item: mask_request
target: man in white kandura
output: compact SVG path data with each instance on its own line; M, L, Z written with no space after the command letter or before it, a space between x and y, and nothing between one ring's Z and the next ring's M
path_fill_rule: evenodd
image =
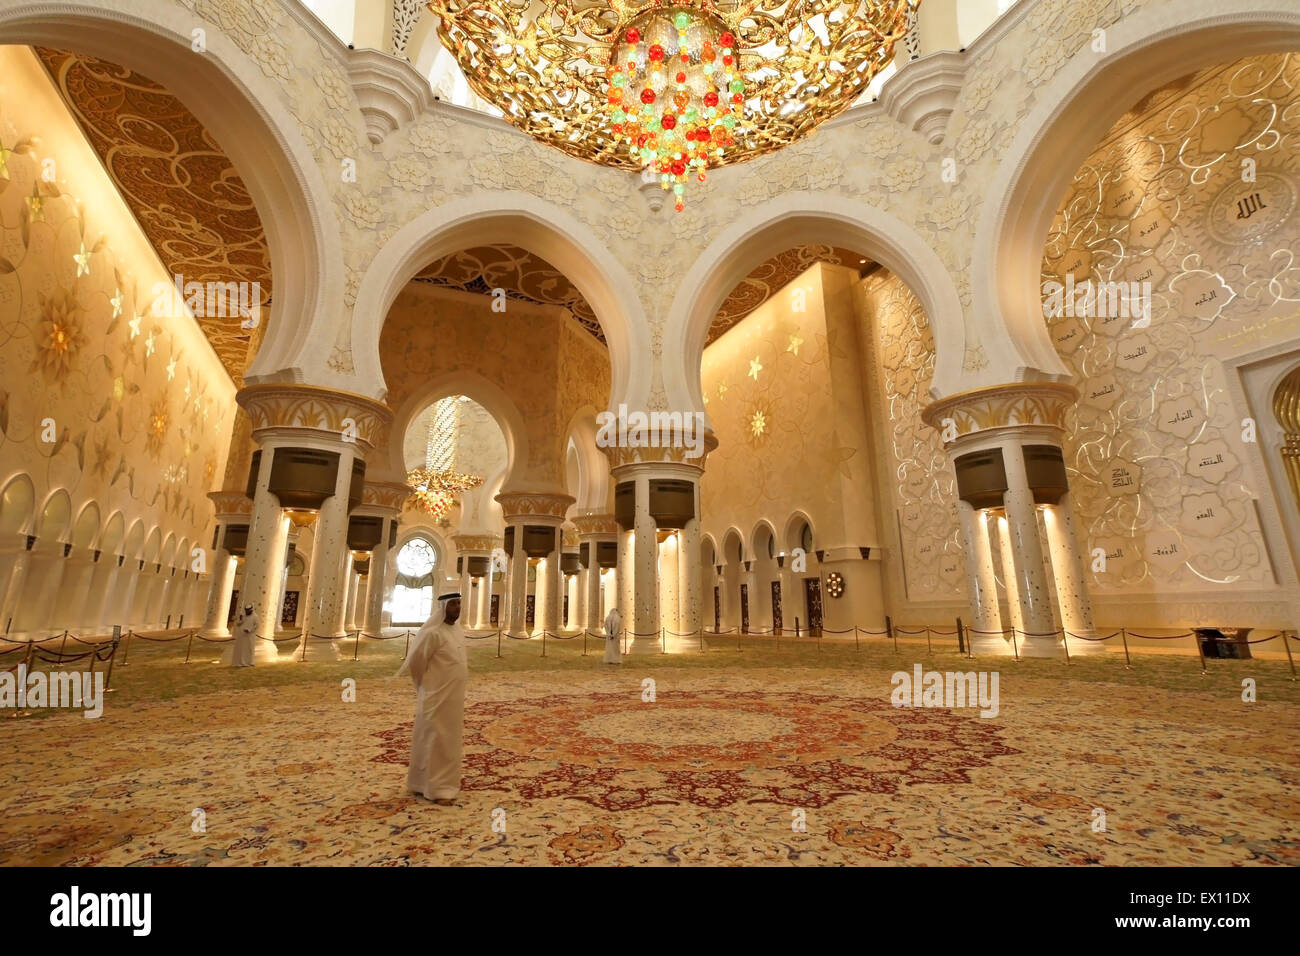
M233 638L232 667L254 666L254 650L259 620L252 604L247 604L239 614L233 632Z
M621 616L616 605L610 611L605 621L606 639L606 645L603 659L604 663L621 663L622 659L621 644Z
M417 634L399 673L409 672L417 690L415 715L407 789L442 806L453 806L461 788L464 695L468 675L464 631L457 623L461 608L461 594L449 593L439 597L430 617Z

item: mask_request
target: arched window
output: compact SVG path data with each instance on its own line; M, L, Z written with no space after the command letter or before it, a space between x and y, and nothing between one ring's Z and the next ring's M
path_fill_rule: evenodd
M400 550L396 559L397 572L392 605L392 621L393 625L421 624L429 618L434 600L434 569L436 561L436 553L432 543L425 539L417 537L410 540Z

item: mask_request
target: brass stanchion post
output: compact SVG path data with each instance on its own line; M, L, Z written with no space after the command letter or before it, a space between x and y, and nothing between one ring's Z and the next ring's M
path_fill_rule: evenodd
M1127 640L1126 630L1122 625L1121 629L1121 633L1124 650L1126 660L1125 669L1132 669L1131 660Z

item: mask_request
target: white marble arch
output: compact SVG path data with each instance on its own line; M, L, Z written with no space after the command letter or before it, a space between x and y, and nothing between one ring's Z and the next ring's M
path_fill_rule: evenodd
M996 323L999 317L1016 342L1016 353L1025 357L1015 380L1069 379L1053 344L1042 312L1041 265L1047 235L1061 200L1078 169L1113 124L1143 96L1173 80L1206 67L1254 55L1300 50L1300 6L1293 0L1182 0L1148 6L1106 29L1106 54L1093 53L1090 43L1081 48L1036 95L1035 106L1024 119L989 188L977 227L972 268L973 315Z
M84 504L72 525L69 541L75 550L91 551L97 547L102 528L100 508L96 502L92 500Z
M749 550L754 561L768 561L765 538L760 548L761 531L766 530L772 539L774 550L772 560L775 560L775 555L781 551L780 544L780 538L771 522L765 518L759 518L752 529L749 540Z
M299 381L307 377L322 385L330 375L319 342L331 342L334 323L342 320L344 272L339 228L322 174L300 133L297 121L283 105L274 82L217 27L206 29L207 51L193 53L191 32L205 22L179 4L161 4L154 0L114 0L111 7L105 3L9 0L0 6L0 44L42 45L93 55L140 72L175 95L221 145L246 185L265 230L274 280L274 293L266 336L245 381Z
M569 516L596 513L606 513L610 505L610 480L608 459L596 443L598 429L596 423L597 410L589 405L577 410L571 418L565 431L568 438L566 449L571 444L577 461L578 475L577 487L566 489L575 499L575 503L570 509Z
M784 539L785 545L784 553L789 554L793 552L794 548L801 546L802 527L806 524L810 530L814 549L817 542L817 533L815 525L805 512L797 509L786 522L783 538L778 539L778 543Z
M65 489L60 488L53 491L48 495L39 512L34 532L37 539L37 547L46 550L64 544L64 535L71 526L72 505L70 496Z
M649 325L632 277L592 231L559 206L521 192L503 190L455 200L426 211L398 230L373 259L361 282L353 312L352 349L357 381L354 388L382 401L386 393L380 357L380 333L392 305L403 287L426 265L449 254L477 246L508 243L537 254L566 276L589 302L604 331L611 361L611 407L624 400L631 407L644 407L651 383L651 363L634 359L651 353Z
M526 424L522 414L508 395L496 385L476 372L467 369L432 377L394 412L394 422L390 429L387 456L388 480L404 482L407 471L403 457L404 437L413 420L431 404L444 397L465 395L488 411L504 435L507 451L507 462L503 487L507 490L556 490L524 488L529 458L529 444Z
M938 397L960 390L965 336L962 305L952 280L938 255L918 234L896 217L859 201L825 193L791 192L741 213L700 255L682 280L668 310L663 334L664 380L670 410L707 411L702 395L701 362L709 327L726 297L760 263L797 245L821 243L851 248L892 270L914 291L932 326L936 355L931 395Z
M29 475L20 472L13 475L5 484L0 492L0 536L14 536L34 533L33 524L36 515L35 502L35 488Z

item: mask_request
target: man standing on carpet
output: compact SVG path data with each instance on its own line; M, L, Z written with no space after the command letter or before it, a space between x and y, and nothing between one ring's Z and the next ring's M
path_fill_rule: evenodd
M259 621L252 604L246 604L238 617L233 633L232 667L254 666L254 649Z
M464 698L468 672L463 630L457 623L461 608L461 596L458 592L440 595L428 621L421 627L399 672L410 674L417 690L416 706L407 787L408 791L419 794L441 806L453 806L460 791L462 763Z
M621 615L616 605L610 611L605 621L606 639L606 645L603 659L603 663L621 663L622 659L621 646Z

